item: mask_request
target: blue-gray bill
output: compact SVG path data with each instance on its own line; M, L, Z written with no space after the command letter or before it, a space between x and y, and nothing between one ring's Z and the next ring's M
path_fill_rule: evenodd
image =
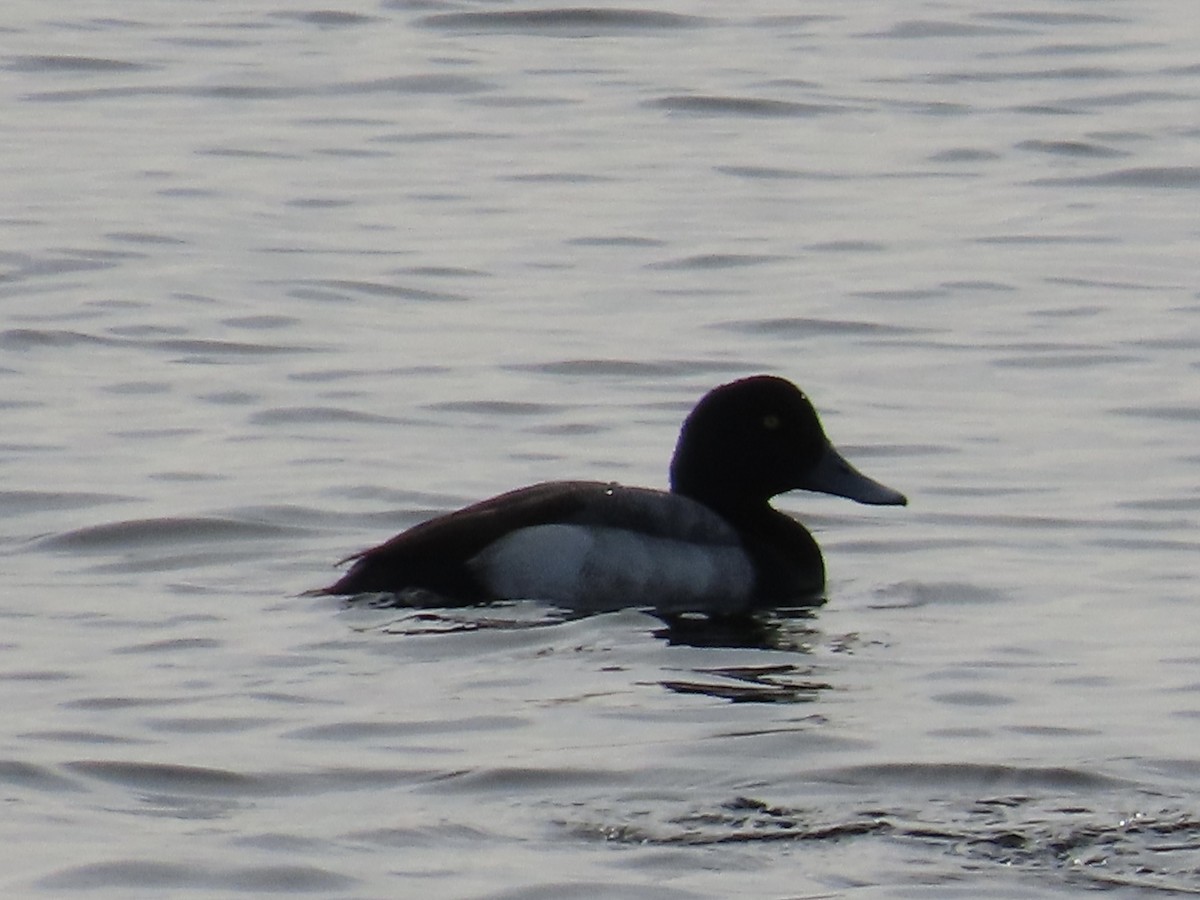
M805 484L800 487L804 489L848 498L864 504L875 505L907 505L907 499L904 495L862 474L834 449L831 444L827 444L823 454L811 471Z

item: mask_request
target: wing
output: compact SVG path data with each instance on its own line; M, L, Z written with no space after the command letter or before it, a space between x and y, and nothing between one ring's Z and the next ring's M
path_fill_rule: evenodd
M412 587L431 591L448 600L470 603L499 598L479 579L477 571L469 563L486 548L519 531L543 525L568 524L610 529L702 545L739 546L738 536L726 522L703 505L679 495L600 482L549 482L511 491L420 524L375 547L347 558L354 564L339 581L317 593L339 595L373 592L398 592Z
M414 526L382 544L350 556L341 562L353 561L352 566L341 579L319 593L341 595L374 592L393 592L411 588L421 588L461 602L474 602L489 599L466 566L466 561L513 529L557 522L579 511L588 496L601 489L603 485L584 482L559 482L540 484L508 492Z

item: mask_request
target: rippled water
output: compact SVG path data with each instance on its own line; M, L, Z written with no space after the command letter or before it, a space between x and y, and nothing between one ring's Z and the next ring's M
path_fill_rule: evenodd
M0 538L6 576L0 663L1 886L13 896L307 893L331 897L1055 897L1096 888L1133 896L1200 892L1200 653L1196 648L1200 324L1197 137L1200 40L1180 3L1038 0L1033 5L770 3L587 7L477 4L23 3L6 5L0 183ZM628 612L573 620L528 602L449 612L352 608L298 595L332 579L332 561L433 514L530 481L573 476L661 486L681 416L713 384L762 370L794 378L814 399L834 440L863 470L909 495L906 510L794 494L779 503L814 527L831 571L827 606L731 629Z

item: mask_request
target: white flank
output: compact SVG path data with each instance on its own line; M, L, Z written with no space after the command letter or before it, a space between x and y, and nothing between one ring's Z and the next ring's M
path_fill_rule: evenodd
M738 546L691 543L608 527L555 524L520 529L489 546L470 563L496 594L509 599L538 599L581 610L597 611L649 605L661 610L731 612L743 607L753 587L754 573L751 561Z

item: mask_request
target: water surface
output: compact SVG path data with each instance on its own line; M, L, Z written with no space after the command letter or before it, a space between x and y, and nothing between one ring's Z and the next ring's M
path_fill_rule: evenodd
M1138 897L1196 892L1200 657L1196 650L1200 310L1195 156L1200 47L1174 3L1058 2L1002 10L974 1L890 7L762 2L738 5L583 6L403 3L8 4L6 26L0 229L0 537L8 588L0 608L4 889L18 896L310 894L325 897L1056 897L1097 889ZM570 476L662 487L680 419L708 387L755 371L782 374L805 387L846 456L911 499L905 510L792 494L778 502L814 529L831 570L827 605L811 614L782 611L742 630L663 622L639 610L575 620L529 602L458 612L355 608L298 594L333 579L332 562L426 517L524 483Z

